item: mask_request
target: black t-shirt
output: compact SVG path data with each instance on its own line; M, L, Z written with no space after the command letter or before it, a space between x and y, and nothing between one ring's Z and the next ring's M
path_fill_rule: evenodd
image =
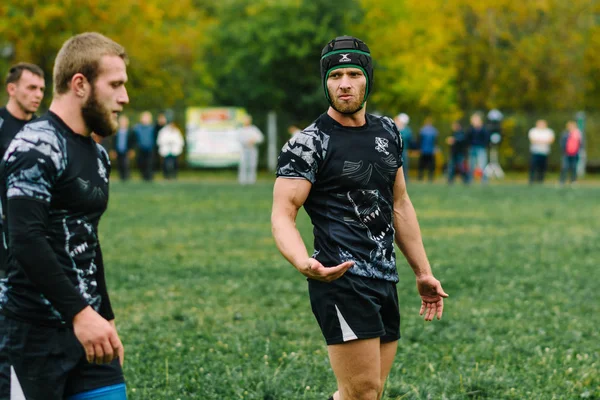
M0 110L0 160L1 160L8 146L13 139L17 132L21 130L24 125L31 120L22 120L15 117L8 111L6 107L2 107ZM6 250L4 243L0 243L0 279L5 276L6 264ZM0 219L0 233L2 230L2 222Z
M398 282L395 260L393 216L393 187L398 169L402 166L402 155L403 145L399 131L391 119L367 114L365 126L359 127L344 127L324 113L314 123L288 141L279 154L277 176L285 178L302 178L312 182L312 187L304 207L311 219L314 229L314 257L325 266L334 266L346 261L355 261L354 266L349 269L348 273L370 278Z
M452 132L452 136L455 141L451 147L451 151L453 155L466 154L469 144L467 134L461 129Z
M114 318L104 283L104 271L97 230L100 217L107 208L110 164L106 151L91 138L76 134L54 113L48 112L19 132L11 143L0 166L0 193L2 204L5 237L8 242L7 278L0 280L0 311L16 318L48 324L70 323L72 316L88 304L107 319ZM56 280L56 285L50 284L49 280ZM58 285L65 285L58 291ZM39 277L47 277L48 282Z
M6 107L2 107L4 108L0 108L0 159L2 158L8 146L13 139L17 132L21 130L23 126L31 120L23 120L16 118L8 111Z

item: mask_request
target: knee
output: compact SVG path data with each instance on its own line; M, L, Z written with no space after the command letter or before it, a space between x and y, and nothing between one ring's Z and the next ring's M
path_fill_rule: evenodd
M378 400L381 394L382 386L380 379L374 379L372 380L364 380L356 381L344 391L345 395L340 398L343 400Z

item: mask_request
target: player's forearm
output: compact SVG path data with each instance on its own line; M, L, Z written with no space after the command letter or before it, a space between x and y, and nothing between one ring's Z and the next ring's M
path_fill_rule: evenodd
M416 213L410 200L407 196L405 199L396 202L394 206L394 218L395 240L400 249L417 277L432 275L431 268L425 251L417 218Z
M9 247L12 254L26 274L28 278L62 315L67 322L71 322L73 317L88 305L76 288L66 275L63 270L45 235L44 210L45 205L39 202L31 200L11 199L8 203L8 215Z
M101 248L99 244L96 253L95 263L97 267L97 290L101 297L101 303L100 307L99 312L105 319L110 320L115 318L108 293L106 284L104 266Z
M274 213L272 216L272 233L278 248L282 255L297 269L299 269L300 265L309 258L307 249L299 232L296 226L293 216L286 215L279 213Z

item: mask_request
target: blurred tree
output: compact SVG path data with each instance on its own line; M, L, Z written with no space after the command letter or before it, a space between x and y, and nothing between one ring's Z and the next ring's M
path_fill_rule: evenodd
M131 61L128 71L130 81L128 88L132 106L139 109L168 107L184 103L188 98L197 103L208 104L211 98L205 81L206 75L201 61L205 40L204 32L213 20L191 0L180 0L175 2L163 0L128 1L116 2L109 0L68 0L54 1L21 0L4 2L0 6L0 35L4 42L12 44L16 50L11 62L28 61L40 65L47 74L47 87L51 88L52 70L55 56L64 41L75 34L87 31L98 31L125 46ZM46 96L46 106L51 97Z
M460 0L455 3L465 29L456 37L457 55L459 106L464 109L486 109L498 107L504 109L534 111L574 109L584 106L585 74L583 66L586 39L590 30L588 16L592 0L574 0L567 2L559 0L541 0L522 2L507 0L483 0L475 2L470 0Z
M375 65L374 92L371 100L372 108L394 115L401 111L406 112L411 116L429 114L445 116L449 119L460 116L456 107L456 71L455 62L457 49L452 44L453 38L461 32L463 28L450 2L440 1L386 0L362 0L364 18L360 27L361 35L371 48Z
M586 78L585 87L585 104L587 109L600 109L600 52L597 50L600 49L600 2L595 2L590 13L586 17L586 23L590 28L590 34L586 38L584 60L583 64Z
M278 1L226 0L219 3L217 10L218 23L210 31L211 41L209 45L208 56L209 72L214 78L214 99L216 104L246 107L251 113L262 113L271 110L286 114L294 121L311 121L326 109L326 102L320 82L319 62L321 49L334 37L345 34L350 21L355 20L360 9L354 0L332 2L325 0L282 0Z
M457 116L461 111L492 108L532 110L576 109L584 106L587 74L600 70L600 58L596 53L594 43L600 40L598 3L591 0L540 0L521 2L510 0L459 0L451 2L438 0L426 2L415 0L362 0L365 15L362 28L366 40L371 46L378 64L377 92L373 100L380 109L394 111L399 109ZM587 93L600 92L593 84L587 86Z

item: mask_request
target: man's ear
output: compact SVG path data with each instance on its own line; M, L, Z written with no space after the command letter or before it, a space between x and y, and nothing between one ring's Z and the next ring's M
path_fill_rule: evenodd
M89 91L90 86L88 80L82 73L77 73L72 77L70 86L75 96L82 99L86 97Z
M10 82L6 87L6 89L10 97L14 96L16 94L17 88L17 84L13 82Z

